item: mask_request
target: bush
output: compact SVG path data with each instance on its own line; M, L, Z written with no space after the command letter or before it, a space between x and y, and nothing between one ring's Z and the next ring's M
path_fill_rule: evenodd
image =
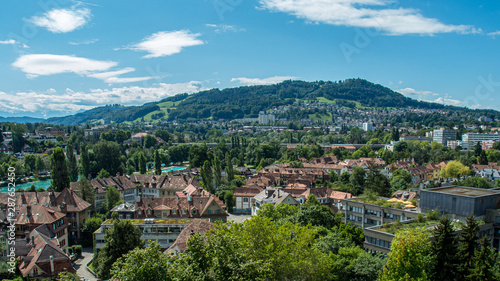
M68 250L70 254L75 254L77 258L81 257L82 253L82 246L80 245L76 245L68 247Z

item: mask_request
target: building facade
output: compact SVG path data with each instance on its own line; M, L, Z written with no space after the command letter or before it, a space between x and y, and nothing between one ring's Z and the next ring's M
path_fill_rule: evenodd
M447 146L447 142L450 141L456 141L456 130L440 129L438 130L433 130L433 142L435 142L439 143L444 146Z

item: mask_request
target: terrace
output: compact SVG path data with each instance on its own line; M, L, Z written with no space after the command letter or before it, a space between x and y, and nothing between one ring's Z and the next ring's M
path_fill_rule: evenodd
M411 201L406 201L395 198L389 198L379 197L372 195L367 195L351 199L353 201L355 201L369 204L376 205L383 207L399 209L412 209L416 208L416 198Z
M152 219L145 218L147 219L128 219L125 221L129 221L134 225L186 225L190 223L193 219L178 218L156 219ZM112 219L108 219L102 224L105 225L110 225L114 224Z

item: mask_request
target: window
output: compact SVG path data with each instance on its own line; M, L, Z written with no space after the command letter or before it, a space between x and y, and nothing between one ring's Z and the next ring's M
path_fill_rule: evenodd
M243 197L243 202L247 203L248 201L249 203L249 198L245 197L244 199Z
M172 210L173 214L177 214L177 210L175 209Z
M141 209L140 211L139 209L138 214L141 215L142 213Z
M168 215L167 214L166 212L163 212L163 216L164 218Z
M216 214L220 214L220 209L217 209L216 212Z
M211 210L207 210L207 214L211 214Z
M186 214L186 210L184 208L182 211L182 214Z

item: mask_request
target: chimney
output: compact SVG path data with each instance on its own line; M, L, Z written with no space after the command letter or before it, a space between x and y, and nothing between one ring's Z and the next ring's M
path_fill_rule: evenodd
M119 177L120 176L120 172L117 172L116 175L116 177Z
M54 260L52 254L49 258L50 262L51 273L55 273L54 270L55 272L54 265Z
M27 212L26 214L27 218L28 218L32 216L32 212L31 207L29 204L26 208Z

